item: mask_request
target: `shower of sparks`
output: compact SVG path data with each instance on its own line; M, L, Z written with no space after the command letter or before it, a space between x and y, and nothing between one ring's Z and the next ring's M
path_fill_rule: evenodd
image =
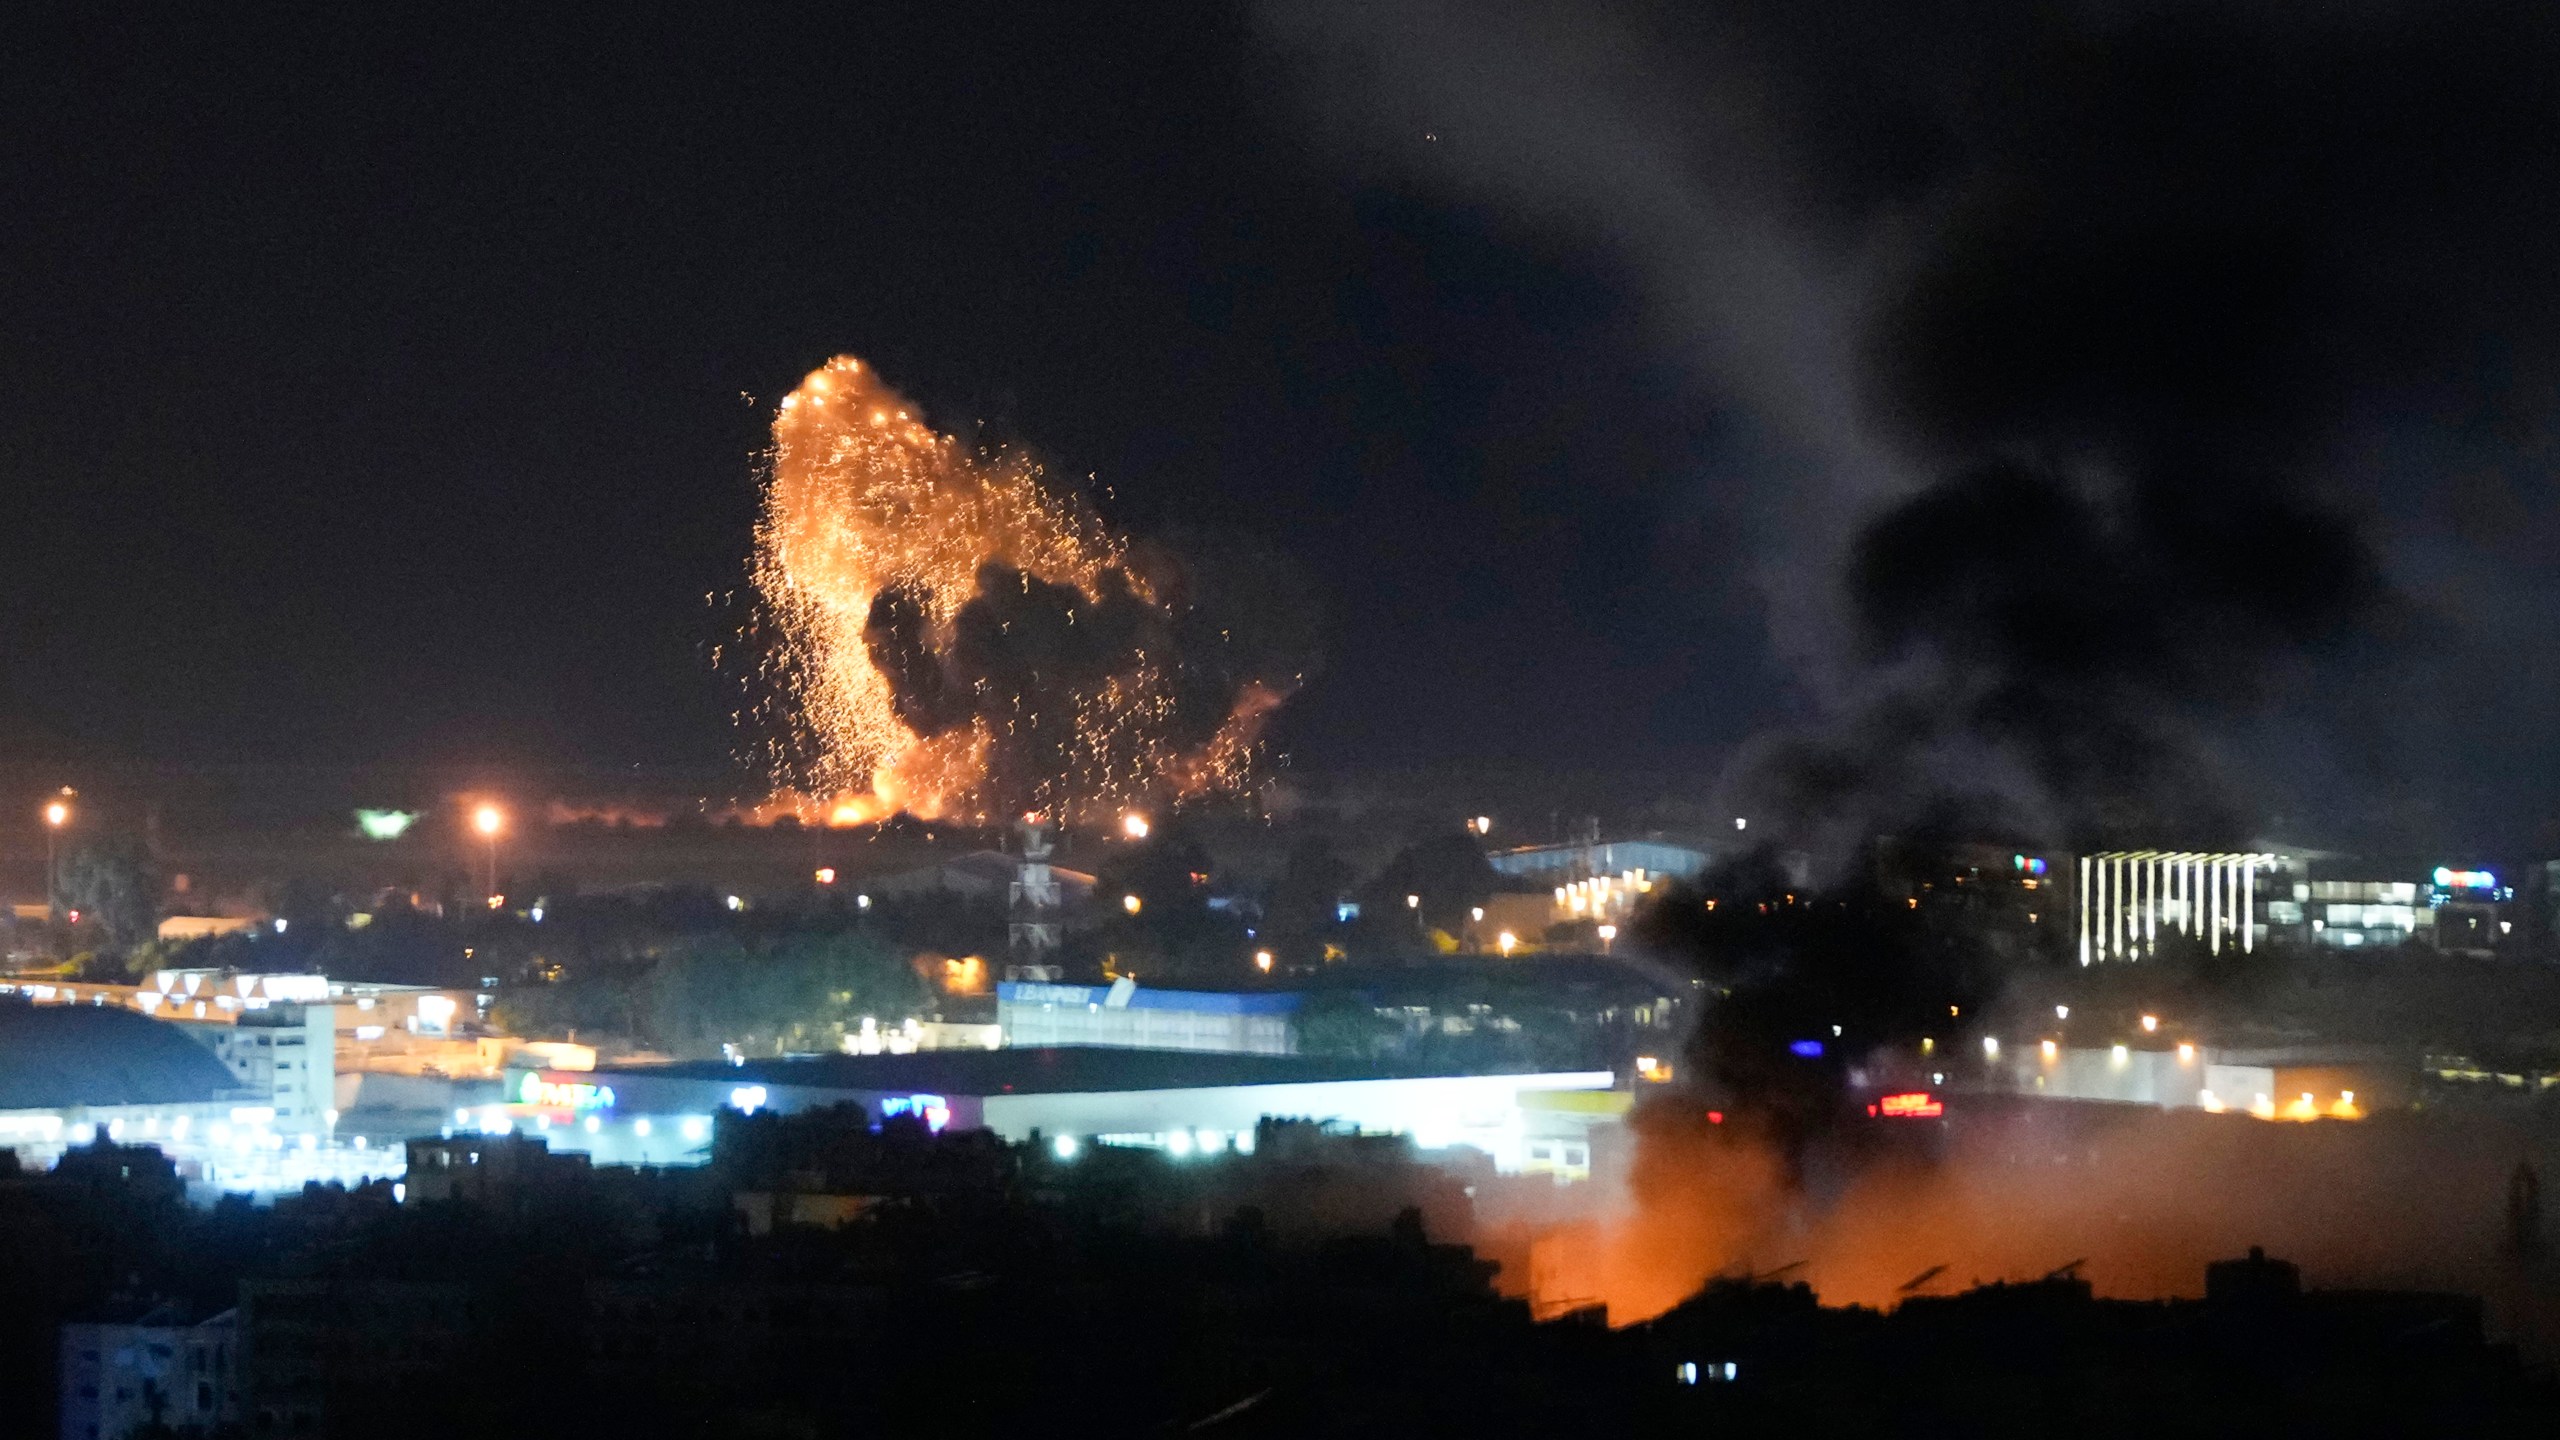
M780 794L765 809L818 824L861 824L903 810L927 818L976 818L1033 811L1076 817L1159 799L1242 789L1250 776L1261 721L1285 691L1249 682L1206 740L1183 743L1170 664L1141 645L1105 673L1068 686L1035 672L1010 694L1001 680L974 679L968 718L927 734L902 716L895 678L878 664L869 637L881 596L902 597L918 606L923 647L938 659L952 652L958 621L991 565L1019 574L1026 595L1037 581L1099 603L1108 592L1161 608L1155 588L1129 564L1126 547L1083 502L1049 487L1038 464L1015 452L977 453L926 426L916 409L855 358L839 356L806 377L779 407L753 573L764 616L763 631L740 637L764 657L758 721ZM991 764L998 752L1042 756L1033 767ZM1065 737L1033 733L1065 724Z

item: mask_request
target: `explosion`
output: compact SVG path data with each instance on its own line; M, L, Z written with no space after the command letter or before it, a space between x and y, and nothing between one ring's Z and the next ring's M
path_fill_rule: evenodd
M784 808L830 824L864 823L903 810L925 818L974 818L1036 811L1068 817L1160 799L1241 790L1251 775L1261 720L1302 677L1207 613L1197 578L1173 558L1131 546L1077 498L1050 487L1039 464L1015 451L977 452L938 432L859 360L841 355L807 376L779 407L753 575L768 620L766 678L781 726L765 740Z

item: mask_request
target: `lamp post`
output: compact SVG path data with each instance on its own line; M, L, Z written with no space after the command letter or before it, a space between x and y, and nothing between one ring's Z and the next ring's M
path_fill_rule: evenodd
M483 803L474 811L473 824L486 841L486 872L487 882L484 892L493 905L498 894L496 876L498 837L504 826L505 818L502 811L495 805Z
M49 923L58 919L58 836L71 819L72 811L67 799L74 793L65 786L58 797L44 807L43 815L46 825L47 851L47 919Z

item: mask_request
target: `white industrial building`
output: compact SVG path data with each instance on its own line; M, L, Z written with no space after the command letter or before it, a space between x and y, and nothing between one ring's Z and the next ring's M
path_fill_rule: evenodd
M2284 1049L2231 1049L2180 1042L2071 1047L2049 1040L2004 1047L1988 1044L1979 1071L1946 1075L1957 1091L2005 1091L2043 1099L2087 1101L2253 1115L2263 1119L2356 1119L2398 1100L2405 1089L2407 1066L2389 1055Z
M327 1134L334 1112L336 1035L331 1006L286 1004L243 1013L234 1023L177 1021L187 1035L210 1048L260 1104L271 1107L273 1128L286 1135Z
M729 1064L704 1062L509 1073L505 1103L457 1113L456 1129L534 1133L559 1149L589 1153L600 1163L677 1163L701 1159L713 1112L723 1108L791 1112L847 1102L861 1105L875 1120L912 1114L935 1130L985 1128L1016 1142L1038 1135L1082 1143L1154 1148L1178 1155L1251 1147L1254 1125L1264 1118L1308 1120L1362 1133L1409 1136L1425 1152L1465 1146L1486 1155L1498 1171L1561 1170L1554 1158L1587 1151L1593 1127L1615 1124L1626 1108L1611 1071L1486 1075L1392 1075L1358 1064L1289 1056L1119 1049L1089 1046L828 1057Z
M28 1169L50 1168L66 1149L102 1134L108 1140L154 1145L168 1154L192 1190L291 1191L311 1180L353 1182L399 1173L397 1152L332 1145L327 1133L329 1080L324 1057L314 1065L308 1016L260 1030L265 1045L233 1046L254 1084L216 1054L213 1041L190 1036L188 1028L109 1003L45 1004L0 997L0 1148L13 1149ZM279 1124L279 1094L297 1108L288 1125Z
M997 1021L1003 1044L1020 1047L1091 1045L1143 1049L1204 1051L1237 1054L1289 1055L1297 1052L1294 1017L1304 998L1296 992L1213 992L1146 988L1124 978L1106 987L1034 982L1004 982L997 985Z

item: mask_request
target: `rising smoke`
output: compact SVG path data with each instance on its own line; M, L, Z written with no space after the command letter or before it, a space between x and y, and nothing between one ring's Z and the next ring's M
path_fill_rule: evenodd
M876 820L896 811L980 820L1035 811L1070 819L1149 801L1240 790L1250 783L1262 721L1302 681L1313 650L1310 608L1283 564L1232 544L1132 545L1018 450L975 451L927 426L919 412L858 360L841 356L807 377L779 406L754 574L762 602L760 743L788 805L835 824Z
M2548 1137L2488 1119L2343 1125L2235 1122L2128 1107L2108 1118L2031 1110L1967 1121L1935 1147L1817 1157L1817 1176L1804 1184L1765 1142L1741 1125L1708 1126L1694 1116L1639 1115L1645 1135L1626 1172L1597 1183L1611 1194L1592 1221L1546 1233L1536 1262L1514 1277L1547 1303L1606 1302L1616 1323L1642 1319L1681 1301L1708 1277L1771 1274L1811 1283L1827 1303L1889 1306L1908 1293L1945 1293L1979 1283L2032 1279L2076 1261L2101 1294L2138 1298L2199 1294L2205 1265L2259 1245L2302 1264L2308 1283L2329 1287L2450 1289L2487 1296L2503 1331L2526 1336L2544 1356L2560 1355L2560 1295L2547 1268L2523 1262L2513 1247L2505 1198L2520 1159L2549 1170ZM1506 1217L1498 1208L1485 1217L1498 1232Z
M1845 860L1874 835L1930 826L2060 845L2237 843L2273 828L2334 843L2532 844L2560 789L2543 735L2560 715L2560 678L2525 657L2560 632L2560 272L2548 258L2560 186L2560 16L2524 3L2300 5L2131 0L2036 6L1910 3L1422 3L1268 0L1262 28L1322 133L1373 176L1503 212L1532 241L1606 257L1691 367L1727 441L1700 483L1751 536L1774 647L1795 666L1815 718L1752 747L1726 778L1733 809L1808 851ZM2152 1115L2100 1144L1987 1125L1923 1165L1682 1124L1641 1138L1627 1211L1585 1236L1586 1285L1627 1319L1672 1303L1706 1275L1799 1262L1827 1299L1890 1302L1904 1281L1943 1264L1949 1281L2029 1277L2086 1255L2102 1291L2191 1293L2205 1263L2258 1242L2303 1261L2316 1283L2489 1284L2500 1183L2529 1139L2454 1125L2269 1127Z
M2560 786L2548 757L2487 714L2560 716L2560 686L2498 660L2560 625L2560 509L2550 502L2560 284L2546 241L2560 196L2560 36L2547 9L2521 4L1834 4L1381 6L1287 0L1264 6L1265 29L1338 144L1384 171L1506 206L1523 227L1613 256L1696 371L1731 440L1707 483L1754 534L1775 644L1793 659L1822 719L1755 750L1731 776L1738 808L1796 823L1818 850L1963 798L2010 829L2050 840L2231 838L2275 819L2337 832L2365 819L2396 826L2526 824Z

